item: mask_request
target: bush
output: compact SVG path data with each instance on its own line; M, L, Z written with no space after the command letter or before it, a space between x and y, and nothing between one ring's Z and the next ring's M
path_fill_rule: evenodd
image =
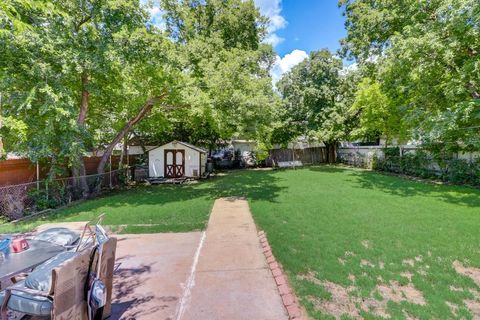
M416 152L412 153L408 153L401 157L401 171L406 174L420 177L425 178L436 178L438 177L435 170L432 166L432 160L428 154L421 150L417 150Z
M40 189L40 190L35 189L28 192L28 196L34 201L35 205L36 208L41 211L46 209L53 208L56 206L56 201L51 198L48 196L48 192L44 189Z
M375 156L372 162L374 170L385 171L397 173L403 173L407 175L430 179L439 179L457 184L463 184L480 185L480 157L472 162L461 159L455 159L443 160L441 166L427 153L421 149L415 152L407 153L400 157L399 148L389 148L384 150L385 158L381 159Z
M471 163L465 160L459 159L454 159L448 162L448 170L446 174L446 180L454 183L461 184L475 184L478 182L475 176L477 175L479 170L478 165L478 161L473 162Z

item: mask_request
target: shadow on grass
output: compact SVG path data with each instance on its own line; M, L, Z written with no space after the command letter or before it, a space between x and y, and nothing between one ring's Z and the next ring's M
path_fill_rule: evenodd
M480 208L480 190L470 187L437 184L421 181L412 181L405 177L401 177L392 175L385 175L380 173L364 170L348 170L348 175L354 178L347 180L356 184L361 188L379 190L383 192L397 196L405 197L409 197L421 195L422 196L436 198L449 203L466 206Z
M259 200L275 202L277 197L284 187L278 186L279 177L275 175L275 171L261 171L247 170L230 172L225 176L214 177L209 180L191 184L177 185L167 185L139 186L127 191L123 191L104 197L87 201L66 209L49 215L48 219L55 219L59 218L64 219L75 216L81 211L87 211L96 212L100 207L120 208L128 204L129 206L150 205L155 205L159 206L177 202L180 207L184 201L191 200L201 200L205 199L213 201L222 197L244 197L250 200Z
M340 167L336 165L332 165L324 164L322 165L308 166L307 169L314 172L331 173L340 173L349 172L353 170L352 168L344 167ZM360 170L362 169L357 169Z

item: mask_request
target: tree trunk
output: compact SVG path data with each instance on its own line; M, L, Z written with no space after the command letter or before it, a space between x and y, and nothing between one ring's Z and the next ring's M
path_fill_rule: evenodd
M0 92L0 129L1 129L3 125L2 122L2 107L3 103L2 98L2 92ZM4 153L3 145L3 141L1 135L0 138L0 158L2 158Z
M325 143L326 149L326 161L328 164L332 164L336 163L336 142L327 142L329 143Z
M108 160L112 153L114 148L121 140L126 134L126 133L130 131L132 127L142 120L144 116L150 112L156 102L162 99L166 94L156 97L150 97L145 103L139 111L136 116L129 121L127 123L124 127L115 137L110 143L107 147L101 159L97 168L97 173L102 175L105 171L105 167Z
M83 130L85 127L85 123L88 111L89 103L89 93L87 89L88 81L88 74L83 71L81 79L82 88L80 109L79 114L77 121L79 128ZM82 194L82 198L87 198L89 194L89 189L86 176L86 171L84 161L83 154L79 155L78 164L75 164L72 171L75 180L79 180L80 187ZM79 142L81 142L82 138L78 137Z
M119 169L122 169L124 166L124 162L128 162L128 160L125 161L126 157L128 157L127 153L128 145L128 134L129 136L128 132L124 137L123 145L121 154L118 166Z

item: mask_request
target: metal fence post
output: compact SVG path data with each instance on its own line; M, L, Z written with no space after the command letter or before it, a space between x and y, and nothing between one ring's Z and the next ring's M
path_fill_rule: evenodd
M110 154L110 166L109 179L110 189L112 189L112 157Z
M40 183L39 179L40 181L39 176L40 176L39 169L39 164L37 160L36 162L36 173L37 187L37 191L41 190L40 189Z

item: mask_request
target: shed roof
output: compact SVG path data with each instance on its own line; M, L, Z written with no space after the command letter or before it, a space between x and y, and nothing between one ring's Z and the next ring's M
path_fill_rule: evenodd
M163 147L168 144L171 143L177 143L201 153L207 153L207 151L203 149L188 143L180 141L172 141L168 143L161 146L159 146L150 150L147 151L149 152L159 148Z

